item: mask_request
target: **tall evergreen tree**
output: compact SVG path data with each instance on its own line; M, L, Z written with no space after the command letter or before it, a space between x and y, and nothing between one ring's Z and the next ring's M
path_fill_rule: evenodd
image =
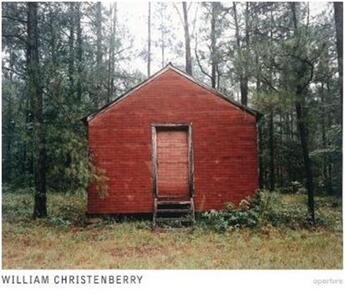
M47 216L46 179L46 152L45 129L43 114L43 94L41 82L39 55L39 44L38 21L38 4L34 2L29 2L27 5L27 35L28 39L27 44L27 68L28 86L31 103L33 120L34 134L34 140L33 144L34 150L34 167L35 189L35 198L33 215L35 219Z
M185 62L186 60L185 66L186 72L191 75L193 74L192 69L192 64L190 40L189 24L188 15L187 3L186 2L182 2L183 16L184 40L185 40Z

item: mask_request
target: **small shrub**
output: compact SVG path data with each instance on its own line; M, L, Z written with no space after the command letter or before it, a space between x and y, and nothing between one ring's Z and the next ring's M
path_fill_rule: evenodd
M71 225L71 221L68 220L61 217L56 217L52 216L54 217L49 217L48 220L49 224L56 226L59 226L66 227L70 225Z
M17 194L13 193L7 193L3 194L5 201L3 199L2 206L2 212L3 216L2 217L3 221L26 221L31 220L32 216L33 203L33 199L32 195L28 192L22 192Z
M143 221L139 221L136 223L136 227L137 229L150 230L152 229L152 222L151 220L147 221L141 220Z
M287 195L282 196L274 192L260 192L261 196L261 225L271 225L277 227L287 227L293 229L311 227L307 220L308 215L306 201L306 196L301 194ZM316 215L317 219L316 223L320 225L325 225L324 220L320 215ZM303 188L298 189L303 191Z
M223 211L210 211L202 214L200 219L203 226L212 228L217 231L223 231L247 227L254 227L258 226L263 227L267 226L282 227L287 227L293 229L309 227L307 220L307 207L305 203L304 196L300 195L284 195L284 197L276 192L260 191L252 197L242 200L237 207L233 203L229 203ZM332 213L328 216L317 212L317 224L324 226L334 225L335 221L331 221ZM328 213L323 209L322 213ZM289 201L282 199L287 199L287 196Z
M303 188L303 184L298 181L291 181L286 187L285 185L277 189L280 193L285 194L294 194L299 190L302 188Z
M299 190L303 188L303 185L298 181L293 181L290 183L291 193L295 193Z
M299 189L298 190L296 193L297 194L299 194L303 195L307 193L307 192L306 188L303 187Z
M259 208L260 218L260 222L264 224L264 223L269 222L269 218L272 212L275 207L280 201L280 196L278 193L274 192L264 191L259 191L256 199L257 203L257 207Z
M217 211L213 210L206 212L201 215L201 221L204 226L207 226L221 232L228 230L236 229L244 227L254 227L258 224L259 220L260 212L260 208L259 195L257 194L252 197L244 199L240 202L238 207L231 202L227 204L225 210L221 211Z

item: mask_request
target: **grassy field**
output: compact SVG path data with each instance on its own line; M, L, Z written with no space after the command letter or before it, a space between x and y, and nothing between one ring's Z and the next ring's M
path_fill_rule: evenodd
M265 225L251 229L240 229L219 233L198 224L192 228L161 229L156 231L151 230L150 221L130 221L118 223L110 220L102 220L89 225L85 217L85 198L77 195L49 194L48 199L50 218L31 221L32 199L28 193L3 193L3 230L2 239L3 255L2 264L4 269L73 269L85 268L90 269L132 268L139 269L304 269L342 269L342 236L341 207L337 201L325 198L317 198L318 207L317 214L322 224L312 229L293 227ZM304 195L282 195L281 198L285 211L298 207L305 208L303 203Z

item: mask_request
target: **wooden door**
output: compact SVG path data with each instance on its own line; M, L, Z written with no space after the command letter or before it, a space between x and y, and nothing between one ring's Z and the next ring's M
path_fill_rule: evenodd
M190 170L191 166L189 162L190 155L189 144L189 128L185 127L178 128L172 127L162 127L160 128L156 128L156 181L156 194L158 198L174 199L179 198L185 199L186 198L190 198Z

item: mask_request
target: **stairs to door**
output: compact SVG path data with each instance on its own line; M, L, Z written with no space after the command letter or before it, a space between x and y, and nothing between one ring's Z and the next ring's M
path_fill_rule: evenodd
M191 224L195 222L195 214L194 201L192 197L190 200L158 200L156 197L154 200L153 225L154 228L159 225L163 225L165 223L170 223L172 224L177 223L181 224L185 223L189 223Z

